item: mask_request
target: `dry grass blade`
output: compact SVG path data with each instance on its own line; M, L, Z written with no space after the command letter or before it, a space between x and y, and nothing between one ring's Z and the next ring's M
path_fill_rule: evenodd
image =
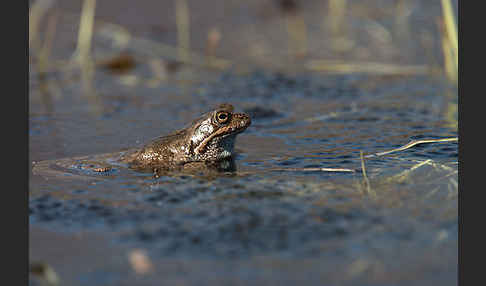
M317 171L328 172L356 172L356 171L352 169L342 168L314 168L308 167L310 168L273 168L268 170L271 171L302 171L313 172Z
M354 47L356 43L354 38L348 36L348 31L349 19L346 17L348 12L350 11L349 6L347 0L329 0L327 8L327 14L324 20L323 27L325 27L329 30L330 34L329 41L330 46L334 51L339 52L345 52L349 51Z
M212 27L208 32L206 46L206 54L209 67L210 66L214 60L215 56L216 49L219 45L222 37L220 30L216 27Z
M190 27L189 20L189 11L188 6L186 0L176 0L176 21L177 31L178 53L178 60L185 62L190 62L190 38L189 25Z
M37 39L38 33L39 24L42 18L55 2L54 0L39 0L34 2L31 6L29 13L29 50L32 43L35 43Z
M458 38L455 18L454 14L450 0L442 0L442 8L445 25L447 36L452 47L453 53L453 54L455 58L456 68L458 65Z
M375 192L371 190L369 179L366 172L365 163L363 155L363 151L360 151L361 165L363 177L363 181L366 188L366 193L375 197L376 195L376 193Z
M297 13L287 14L285 18L288 37L288 41L290 50L290 55L300 57L305 57L307 53L308 47L307 31L307 27L303 17Z
M83 87L85 94L90 96L94 94L93 90L94 64L90 51L93 34L94 18L95 14L96 0L84 0L81 14L78 38L77 47L71 59L72 63L80 65L82 78ZM99 114L101 109L98 100L94 98L93 105L96 109L95 113Z
M347 0L330 0L328 3L328 14L326 18L330 29L332 34L336 36L337 35L341 34L343 26L346 26L345 16L347 5Z
M442 10L443 18L438 20L438 29L439 29L442 42L442 50L444 58L444 70L448 79L453 83L457 83L458 71L458 46L457 31L454 14L450 0L442 0Z
M94 17L96 4L96 0L84 0L81 14L80 25L78 34L78 38L76 51L74 57L81 63L86 62L90 57L90 51L93 32L94 21Z
M404 182L412 171L416 170L416 169L428 164L429 164L433 163L431 159L427 159L426 161L419 162L419 163L413 166L409 169L407 169L399 174L395 175L391 177L387 178L387 181L396 181L399 183Z
M362 73L375 74L398 75L420 75L433 73L434 71L431 67L424 65L404 65L369 62L347 62L331 60L310 60L305 64L306 68L312 71L340 73L346 74L347 73Z
M58 11L55 11L53 15L50 17L48 19L44 40L42 47L37 54L38 62L37 68L38 67L39 76L41 80L46 72L51 52L51 49L55 34L56 30L58 17L59 15Z
M314 168L308 167L310 168L271 168L263 170L255 171L239 171L238 174L241 175L248 175L259 174L262 172L286 171L297 172L347 172L352 173L356 172L356 170L344 168Z
M458 137L454 137L455 138L430 139L413 140L406 144L402 146L401 147L386 151L370 154L363 157L367 158L381 156L395 152L402 151L410 148L414 146L419 144L430 143L434 143L449 142L458 141Z
M447 37L444 34L442 37L442 48L444 60L444 70L448 79L452 82L456 82L457 76L457 70L453 61L453 57L452 55L450 42Z

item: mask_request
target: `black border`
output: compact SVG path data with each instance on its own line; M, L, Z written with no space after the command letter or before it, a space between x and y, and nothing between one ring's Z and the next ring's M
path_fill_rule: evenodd
M2 281L16 281L12 284L21 285L28 285L28 186L30 169L28 145L29 85L29 50L28 46L29 22L29 1L10 1L3 7L2 28L2 61L3 65L2 88L3 110L2 114L3 132L3 165L2 177L5 181L2 190L2 233L3 247L7 255L3 257L5 266L2 272ZM23 172L27 166L27 172ZM6 184L7 178L10 183Z
M18 197L19 202L11 205L17 210L20 210L20 215L15 214L14 223L22 234L22 239L15 237L13 245L20 244L16 247L11 247L18 253L13 254L19 258L24 257L27 259L20 261L23 266L15 267L11 267L11 269L19 269L12 272L16 277L12 277L12 281L25 281L22 285L28 285L29 281L29 241L28 202L30 165L29 158L29 65L29 48L28 44L29 30L29 1L12 1L9 3L15 3L15 10L19 10L20 18L15 12L14 14L17 19L21 19L21 21L14 21L15 24L6 25L7 29L14 29L14 39L8 40L19 45L17 48L15 44L11 54L16 54L12 58L16 62L14 70L18 70L21 83L12 83L16 86L10 90L19 89L19 94L16 93L12 94L20 104L25 116L20 112L16 113L21 117L15 138L26 138L23 140L24 146L14 139L15 148L25 148L25 153L20 150L14 153L12 157L19 166L16 170L21 170L22 162L27 162L26 177L16 181L15 185L20 184L18 189L12 189ZM25 275L18 275L17 271L19 271ZM12 216L6 217L11 220ZM17 59L24 59L18 62ZM10 9L6 9L8 14ZM18 279L19 276L23 278ZM22 79L25 79L25 83Z

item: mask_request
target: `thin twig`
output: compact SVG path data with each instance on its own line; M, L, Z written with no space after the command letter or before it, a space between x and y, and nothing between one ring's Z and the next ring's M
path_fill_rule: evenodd
M272 168L267 170L270 171L302 171L313 172L317 171L328 172L356 172L356 171L352 169L342 168L310 168L312 167L307 168L303 167L305 168Z
M254 171L238 171L239 176L240 175L247 175L260 174L263 172L286 171L297 172L349 172L353 173L357 171L356 170L343 168L307 168L303 167L305 168L271 168L262 170Z
M458 141L458 137L454 137L452 138L432 139L413 140L406 144L398 148L397 148L387 151L371 154L364 156L365 158L369 158L389 154L393 152L403 151L412 147L419 144L430 143L450 142L454 141Z

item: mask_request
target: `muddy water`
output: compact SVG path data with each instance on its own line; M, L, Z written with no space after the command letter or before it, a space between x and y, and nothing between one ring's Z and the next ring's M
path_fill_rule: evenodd
M72 104L80 94L65 93L59 101L59 110L45 112L32 94L30 124L31 161L101 153L136 146L148 139L168 132L220 102L229 102L252 116L252 126L237 138L236 173L209 177L181 175L158 177L128 170L107 175L76 174L58 171L33 173L30 182L31 257L44 259L57 266L57 257L50 257L48 251L38 248L47 243L39 238L46 231L57 240L69 242L69 237L77 237L78 248L85 249L100 239L119 256L134 248L146 249L158 269L171 272L163 277L197 284L202 279L210 278L222 283L246 278L260 284L267 280L291 282L305 278L308 282L331 281L397 283L409 275L419 275L418 280L434 279L448 281L455 277L457 253L457 142L420 145L412 149L365 161L372 192L363 187L361 173L310 172L284 169L321 167L361 169L360 151L371 153L395 148L413 139L458 136L444 115L449 103L443 83L427 78L390 79L348 76L321 77L308 75L292 76L258 71L245 75L225 74L205 83L161 90L139 87L131 94L123 90L110 75L101 75L110 86L110 94L103 95L98 106L87 103ZM136 278L114 262L102 265L93 273L89 268L90 258L78 259L76 254L67 252L67 262L77 269L66 271L76 285L97 284L120 285L120 280ZM160 271L143 278L152 281L160 279ZM169 271L167 264L180 263L176 271ZM105 249L89 257L99 260ZM343 268L345 273L332 271Z
M213 285L293 285L300 283L317 285L455 285L457 274L458 196L457 173L457 142L427 144L365 161L369 188L363 182L360 153L374 153L399 147L413 139L457 137L457 115L453 112L457 91L440 78L429 76L392 76L334 75L277 72L255 68L245 73L234 71L219 71L181 65L162 81L154 81L150 63L133 51L138 64L127 74L118 75L96 68L92 91L84 92L79 72L70 74L50 73L46 82L39 81L34 69L30 74L29 154L33 168L29 183L29 259L48 262L68 285L158 285L162 284ZM236 172L207 175L179 174L157 177L118 166L117 171L103 175L49 167L45 162L71 162L71 157L88 156L99 163L111 158L103 154L126 150L180 127L222 102L229 102L252 117L252 125L237 138ZM142 275L135 273L128 258L133 249L144 249L153 264L152 272ZM358 169L354 173L311 171L305 168L324 168Z

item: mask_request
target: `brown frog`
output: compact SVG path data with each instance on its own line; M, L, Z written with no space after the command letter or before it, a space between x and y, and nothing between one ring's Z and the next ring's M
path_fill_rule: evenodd
M34 172L43 170L52 173L53 169L66 172L75 170L84 174L104 174L108 175L121 164L126 165L133 169L158 173L168 171L180 170L199 171L213 170L220 171L234 171L234 146L236 136L250 126L251 120L247 114L234 112L234 107L230 104L221 104L216 109L202 115L185 128L178 130L167 135L156 138L147 143L143 147L127 151L51 161L38 162L34 167Z
M202 115L185 128L176 131L168 135L159 137L148 143L140 149L123 157L120 161L128 163L130 167L138 169L166 169L194 167L197 163L206 162L215 162L230 159L234 154L234 145L237 134L242 132L252 123L250 118L246 113L233 113L234 107L230 104L221 104L214 110Z

